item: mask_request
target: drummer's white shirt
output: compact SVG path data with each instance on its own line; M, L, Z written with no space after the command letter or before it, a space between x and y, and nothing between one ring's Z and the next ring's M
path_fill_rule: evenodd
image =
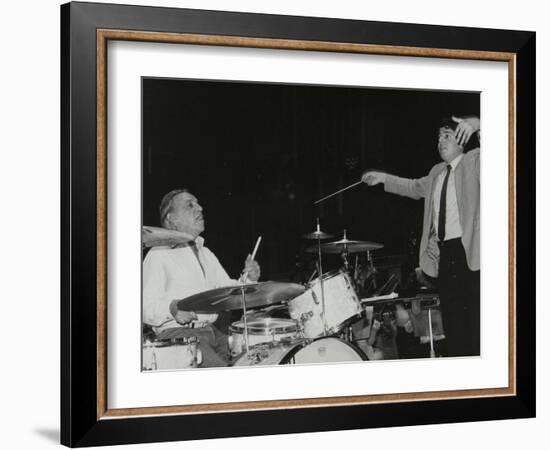
M197 247L200 264L192 248L188 246L175 248L165 246L151 248L143 261L143 322L151 325L157 334L165 329L182 326L175 321L169 309L172 300L179 300L207 290L230 285L237 284L237 281L230 278L215 255L204 245L204 238L198 237L195 242ZM198 314L198 322L214 322L217 318L217 314Z

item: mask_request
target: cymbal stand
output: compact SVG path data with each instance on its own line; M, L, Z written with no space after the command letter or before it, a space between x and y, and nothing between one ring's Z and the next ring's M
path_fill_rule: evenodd
M241 295L243 310L243 318L244 332L245 350L248 355L249 353L249 339L248 335L247 318L246 300L245 295L245 284L247 284L243 281L240 285Z
M344 244L343 249L341 255L342 261L343 259L344 268L347 273L349 273L349 265L348 254L349 256L348 248L347 244ZM347 236L346 231L344 228L343 240L347 240Z
M367 260L370 268L373 275L372 280L374 290L375 289L377 289L377 286L375 272L376 270L374 266L371 252L368 249L367 251Z
M429 335L430 343L430 358L435 358L434 341L432 323L432 309L428 308Z
M318 263L319 261L318 267L320 284L322 304L323 328L323 335L327 337L327 328L328 330L326 319L326 309L324 289L323 273L322 264L321 240L320 235L320 227L319 218L317 218L317 228L318 236L317 240L318 248Z
M243 311L243 317L244 333L246 352L248 356L249 353L249 340L247 322L246 297L245 299L245 286L247 282L248 275L248 271L245 266L245 269L243 271L239 280L240 282L240 286L242 299ZM261 241L263 236L259 236L257 240L254 248L250 258L253 262L257 252Z

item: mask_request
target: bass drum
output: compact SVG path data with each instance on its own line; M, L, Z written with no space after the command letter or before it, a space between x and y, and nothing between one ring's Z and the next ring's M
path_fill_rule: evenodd
M333 337L325 337L316 340L303 347L295 349L287 354L281 364L311 364L322 363L345 362L355 362L368 360L366 356L358 347L343 340Z
M357 347L343 340L333 337L323 337L312 342L304 341L290 345L283 344L275 345L258 345L251 348L248 354L243 354L240 358L235 361L234 366L262 366L292 364L310 364L342 362L355 362L368 360L366 355Z

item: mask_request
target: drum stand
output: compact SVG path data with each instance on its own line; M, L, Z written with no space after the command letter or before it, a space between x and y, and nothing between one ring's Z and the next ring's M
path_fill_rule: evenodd
M317 218L317 230L318 236L317 240L318 248L318 267L320 284L321 294L322 307L323 327L323 335L327 336L326 310L325 301L324 287L323 274L322 263L321 240L321 232L320 227L319 218Z
M430 358L434 358L436 357L434 347L434 341L432 325L432 309L428 307L428 316L429 328L430 348Z
M374 265L372 256L370 251L368 249L367 252L367 260L372 274L373 274L372 278L373 288L377 290L377 286L375 272L376 271Z
M247 356L249 353L249 339L248 335L247 318L246 299L245 292L245 288L246 284L243 280L240 285L242 303L243 311L243 319L244 331L245 349Z
M344 244L341 255L342 260L343 260L344 269L349 275L349 265L348 254L349 256L348 248L347 244ZM343 239L343 240L347 240L347 234L345 229L344 228Z

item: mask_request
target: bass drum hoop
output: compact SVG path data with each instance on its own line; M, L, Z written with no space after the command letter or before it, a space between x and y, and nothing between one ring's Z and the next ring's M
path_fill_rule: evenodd
M364 351L358 347L344 340L339 339L332 336L325 336L323 337L297 344L293 347L284 355L279 364L279 365L296 364L291 362L291 361L295 356L298 351L306 347L314 342L320 341L326 339L336 339L342 343L346 344L349 347L356 352L362 361L368 361L368 358Z

